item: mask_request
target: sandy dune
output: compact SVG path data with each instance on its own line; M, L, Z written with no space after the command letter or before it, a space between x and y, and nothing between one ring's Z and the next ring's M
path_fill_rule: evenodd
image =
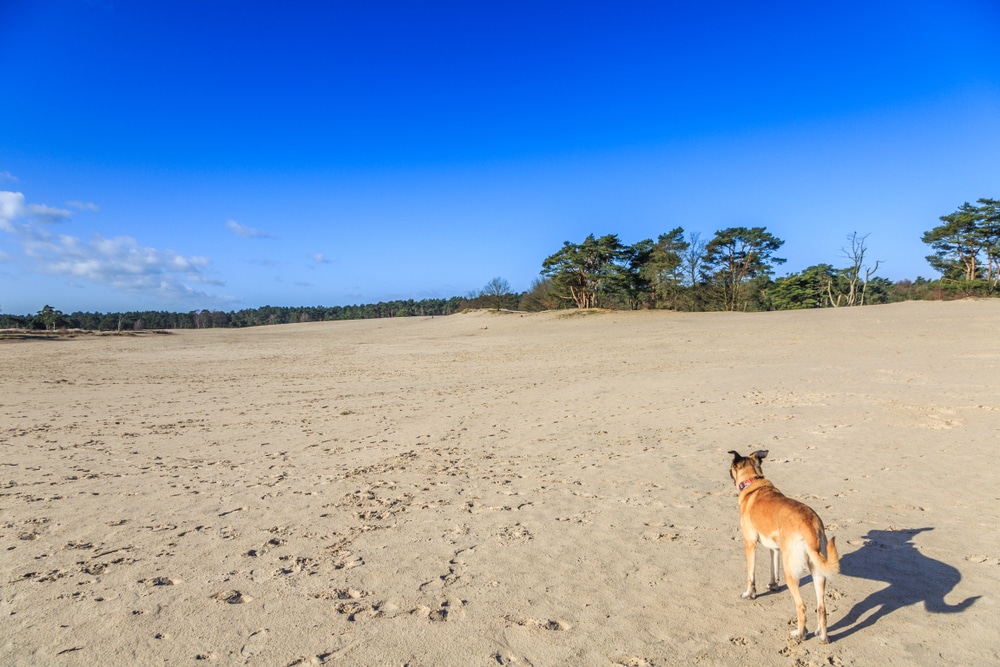
M311 665L983 665L1000 663L1000 472L1000 300L758 314L631 313L502 315L480 312L447 317L314 324L0 344L0 663L8 665L187 664ZM795 612L787 590L741 601L745 572L727 450L770 449L764 471L779 488L816 508L841 547L843 573L830 586L830 645L787 638ZM813 628L812 587L804 589Z

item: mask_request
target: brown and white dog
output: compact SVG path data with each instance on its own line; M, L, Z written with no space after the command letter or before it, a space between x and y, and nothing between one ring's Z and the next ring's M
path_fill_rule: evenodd
M731 466L731 476L739 491L740 523L744 541L748 572L747 588L741 597L753 599L756 595L755 584L755 559L756 543L761 543L771 551L771 562L769 590L777 590L778 553L781 553L785 582L796 604L797 618L797 630L791 633L793 638L805 639L805 606L799 590L799 579L808 572L812 575L817 597L818 637L822 643L827 643L827 624L824 600L826 577L839 572L839 558L833 537L827 540L823 523L814 510L802 503L785 496L762 474L761 463L768 455L767 450L759 450L745 457L734 451L728 452L734 456Z

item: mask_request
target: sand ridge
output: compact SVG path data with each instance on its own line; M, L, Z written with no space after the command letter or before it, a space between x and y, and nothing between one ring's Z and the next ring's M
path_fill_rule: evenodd
M169 336L97 337L0 345L0 656L5 664L214 664L478 665L988 664L1000 660L1000 639L993 628L1000 588L1000 547L995 459L1000 411L999 301L967 301L784 313L470 313L446 317L301 324L240 330L183 331ZM770 449L764 472L781 490L817 508L841 548L843 573L829 585L830 645L788 640L794 609L787 591L740 600L745 574L735 491L729 479L727 450Z

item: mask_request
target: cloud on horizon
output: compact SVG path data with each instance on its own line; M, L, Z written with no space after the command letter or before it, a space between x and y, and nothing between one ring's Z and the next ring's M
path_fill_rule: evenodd
M268 232L243 225L230 218L225 224L226 228L236 235L245 238L263 238L272 239L277 237Z
M64 220L72 216L71 212L42 205L27 204L21 192L0 191L0 230L11 234L20 245L32 270L50 275L63 276L73 281L86 281L109 286L119 291L131 293L150 293L169 301L195 300L220 302L232 300L196 288L191 285L223 286L225 282L209 275L210 259L203 256L186 256L171 250L161 250L141 245L136 239L127 236L107 237L97 234L87 241L71 235L51 233L46 223Z

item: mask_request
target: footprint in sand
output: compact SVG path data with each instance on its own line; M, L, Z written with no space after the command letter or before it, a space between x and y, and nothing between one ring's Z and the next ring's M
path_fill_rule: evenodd
M571 625L565 621L552 619L545 620L517 617L509 615L505 615L501 617L506 621L524 627L533 628L537 628L549 631L565 631L571 629Z
M613 667L654 667L654 663L642 658L635 656L626 656L614 659L612 663Z
M182 580L159 576L157 577L146 579L142 579L137 583L142 583L149 587L170 586L179 584Z
M262 628L252 633L247 639L240 651L241 655L245 657L251 657L261 652L266 644L269 633L268 629Z
M427 619L433 622L443 622L462 614L462 608L468 603L464 600L452 599L441 602L437 608L431 608L424 605L420 605L409 613Z
M965 557L965 560L975 564L996 565L1000 565L1000 559L996 558L992 558L985 555L976 554Z
M519 658L509 653L505 654L497 652L492 655L492 659L499 665L514 667L529 667L534 664L526 658Z
M228 590L226 591L221 591L210 596L214 600L228 604L243 604L252 600L253 598L237 590Z
M353 589L333 589L335 590L317 592L310 594L314 599L331 600L357 600L370 595L370 592Z

